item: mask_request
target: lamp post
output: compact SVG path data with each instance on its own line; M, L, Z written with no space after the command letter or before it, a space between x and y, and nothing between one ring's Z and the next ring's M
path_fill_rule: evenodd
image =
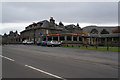
M34 36L33 34L34 41L34 45L35 43L35 35L36 37L35 32L36 32L35 27L38 25L35 23L33 23L33 27L34 25L33 30Z
M98 37L96 37L96 50L98 47Z
M109 41L107 36L107 52L109 49L109 45L108 41Z

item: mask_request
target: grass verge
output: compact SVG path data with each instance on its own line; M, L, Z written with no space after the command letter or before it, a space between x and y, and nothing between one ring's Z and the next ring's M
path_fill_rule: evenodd
M70 46L63 46L67 48L72 48L83 49L96 50L109 51L113 51L117 52L120 51L119 47L111 47L107 48L106 46L101 47L101 46L96 47L92 46L87 46L89 47L83 46L78 47L80 46L72 46L74 47Z

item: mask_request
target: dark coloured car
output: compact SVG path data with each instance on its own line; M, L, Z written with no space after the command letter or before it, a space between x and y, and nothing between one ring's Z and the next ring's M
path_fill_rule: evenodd
M41 44L41 46L47 46L47 41L42 41Z
M43 46L47 46L47 41L37 41L37 45Z

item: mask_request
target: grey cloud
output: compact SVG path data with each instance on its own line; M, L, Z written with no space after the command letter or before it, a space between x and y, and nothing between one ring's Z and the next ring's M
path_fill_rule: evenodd
M76 22L83 23L96 23L100 24L113 23L117 23L118 13L118 3L116 2L58 2L60 3L56 2L4 2L2 6L2 19L3 23L7 23L24 22L28 22L39 21L44 19L48 19L51 16L55 17L56 21L70 22L70 23L74 22L75 24Z

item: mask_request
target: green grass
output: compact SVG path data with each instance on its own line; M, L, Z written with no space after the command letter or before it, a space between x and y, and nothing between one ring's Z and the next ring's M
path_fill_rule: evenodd
M105 45L104 47L98 46L97 48L92 46L87 47L87 48L84 46L79 46L81 47L75 46L74 47L70 46L66 47L68 46L63 46L67 48L72 48L85 49L94 50L98 50L107 51L107 48ZM109 50L108 51L116 51L116 52L120 51L119 47L109 47Z

